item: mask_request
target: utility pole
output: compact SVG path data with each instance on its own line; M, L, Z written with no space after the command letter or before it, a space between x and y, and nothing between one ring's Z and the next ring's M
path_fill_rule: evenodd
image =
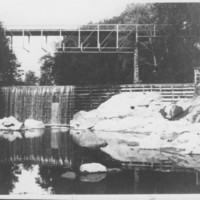
M138 27L136 24L135 37L135 41L134 56L134 61L133 65L134 63L133 70L133 83L139 83L139 73L138 58Z

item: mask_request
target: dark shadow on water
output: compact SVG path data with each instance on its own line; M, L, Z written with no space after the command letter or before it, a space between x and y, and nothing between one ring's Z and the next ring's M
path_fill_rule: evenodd
M14 183L18 181L18 178L14 175L16 174L14 174L17 169L18 168L15 168L13 164L7 163L5 164L0 164L0 194L9 194L10 192L14 187Z
M195 173L177 172L158 172L144 171L140 173L140 181L138 189L138 193L142 193L149 194L147 193L162 194L170 194L189 193L199 193L200 191L200 185L196 185L196 180Z

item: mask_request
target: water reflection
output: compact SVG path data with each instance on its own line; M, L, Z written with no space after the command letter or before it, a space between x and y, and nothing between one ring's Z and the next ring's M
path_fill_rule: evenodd
M20 132L16 131L0 131L0 138L3 138L11 142L17 139L18 138L22 138L22 134Z
M14 173L17 177L17 181L14 182L14 186L12 190L10 190L10 194L31 194L35 195L40 194L49 194L51 190L51 188L47 188L45 189L38 184L36 180L40 179L39 172L39 166L37 165L27 165L21 164L19 165L18 166L18 173Z
M0 156L1 162L8 161L16 162L29 161L34 162L32 163L51 164L68 165L71 161L71 155L73 155L73 149L71 139L69 134L67 134L67 129L59 128L54 128L52 129L49 128L45 129L33 129L19 132L13 131L15 132L0 132L0 151L1 149Z
M67 128L55 128L37 129L26 132L0 132L0 194L87 194L119 194L152 193L200 193L200 188L197 179L197 175L195 171L181 172L180 171L174 172L169 171L161 172L158 170L164 170L158 167L154 168L139 168L133 165L122 165L119 161L114 161L107 155L101 152L96 148L91 149L84 147L80 147L77 143L78 139L75 143ZM79 168L82 163L87 163L89 162L98 162L103 164L110 168L114 167L125 168L122 172L115 174L95 174L83 175L79 174ZM78 176L73 180L69 180L62 177L61 174L73 171ZM152 155L155 161L155 154L159 157L158 153L148 152L148 155ZM141 151L141 155L145 156L147 152ZM90 141L94 140L93 136ZM159 171L152 171L152 169L157 170ZM199 159L198 156L194 159Z
M23 132L25 134L23 134L25 138L34 138L39 137L43 135L45 131L45 129L41 128L37 129L30 129Z

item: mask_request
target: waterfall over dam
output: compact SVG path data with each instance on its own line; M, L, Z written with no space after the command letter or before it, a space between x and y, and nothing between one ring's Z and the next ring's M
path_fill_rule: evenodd
M1 102L0 112L1 118L4 117L12 116L16 117L19 121L23 121L26 119L31 118L42 121L46 124L64 124L68 123L71 118L73 114L74 106L73 102L74 92L73 86L21 86L17 87L4 87L0 89L0 104Z

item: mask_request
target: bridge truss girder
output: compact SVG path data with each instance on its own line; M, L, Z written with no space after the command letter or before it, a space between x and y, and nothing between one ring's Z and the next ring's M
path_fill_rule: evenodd
M4 30L7 37L11 37L11 47L12 45L12 38L19 36L23 38L23 42L22 46L25 50L29 51L27 47L24 42L27 37L29 45L30 41L30 38L34 36L41 36L41 48L45 51L47 51L46 47L48 42L47 38L55 36L60 38L60 42L56 45L55 49L55 53L134 53L135 45L141 37L162 37L167 34L169 26L164 25L142 24L98 24L96 25L91 24L87 25L70 27L25 27L27 28L19 27L10 27Z

